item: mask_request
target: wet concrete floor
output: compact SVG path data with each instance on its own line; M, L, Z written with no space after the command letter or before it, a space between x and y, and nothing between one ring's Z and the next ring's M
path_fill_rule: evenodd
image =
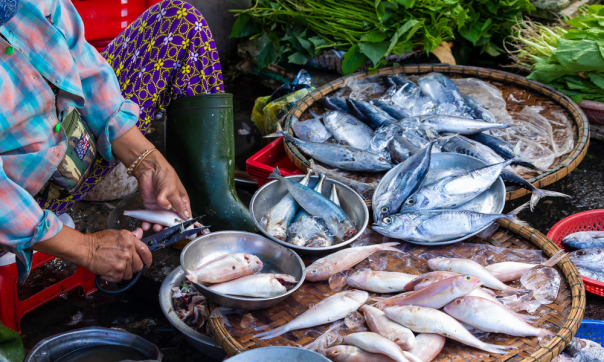
M23 340L28 350L43 338L67 331L89 326L100 326L110 328L119 328L141 336L158 345L164 355L164 362L215 361L194 350L163 316L158 303L158 293L161 282L166 275L179 265L179 251L169 248L154 253L154 262L151 268L145 272L137 285L124 294L112 297L97 292L85 298L80 291L69 293L46 304L25 316L22 321ZM549 198L540 202L533 213L526 211L519 216L544 234L560 219L575 213L604 207L604 142L592 141L587 157L571 175L546 188L568 194L572 198ZM245 172L245 159L262 147L262 138L257 134L241 135L236 131L247 128L242 123L252 126L249 116L256 97L271 94L271 89L260 86L255 79L243 76L228 84L226 89L234 94L237 169ZM108 218L119 202L98 203L81 202L70 212L79 230L86 232L94 232L108 227ZM588 304L584 318L604 320L604 298L588 295ZM160 147L163 139L162 123L156 125L156 134L149 137ZM510 210L529 200L528 196L506 204L506 210ZM251 190L237 189L243 199L249 201Z

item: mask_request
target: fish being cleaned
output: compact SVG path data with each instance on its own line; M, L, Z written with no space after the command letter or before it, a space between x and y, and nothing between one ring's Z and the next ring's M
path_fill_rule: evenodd
M440 352L443 348L445 344L446 338L438 334L427 333L423 333L416 336L416 341L415 346L408 352L416 356L423 362L431 362Z
M396 123L399 120L392 117L385 111L376 106L364 101L349 99L346 100L349 112L372 128L375 129Z
M401 212L419 212L423 211L454 208L464 204L473 199L491 187L491 186L498 178L503 169L513 161L509 160L502 163L479 168L466 172L457 173L443 178L433 183L421 187L413 194L407 198L401 208Z
M426 211L419 213L406 212L388 216L373 224L373 230L383 235L398 239L419 242L436 242L456 239L476 233L482 229L487 227L495 221L499 219L506 219L523 225L526 224L515 216L529 205L527 203L514 210L507 214L485 214L468 211L458 210L444 210Z
M346 279L346 283L352 287L376 293L392 293L405 291L405 286L412 280L417 276L404 273L383 271L365 270L359 270Z
M324 115L324 122L327 129L334 137L339 142L361 150L368 150L371 145L371 140L374 133L372 129L360 120L349 114L337 111L333 111Z
M398 249L394 248L395 245L399 245L399 243L384 243L382 244L370 245L366 246L354 247L341 250L317 260L306 268L306 280L312 282L328 280L333 275L353 267L374 253L381 251L387 251L402 252Z
M285 241L287 234L287 230L295 216L299 208L298 204L290 194L286 194L269 212L262 216L260 223L262 227L266 230L268 234L280 240ZM300 185L307 185L309 181L312 170L309 169L306 176L300 181Z
M507 350L515 349L517 347L511 346L504 346L486 343L481 341L472 335L466 328L453 318L445 313L435 309L424 307L410 306L387 307L384 311L387 317L417 333L435 333L452 339L467 345L473 347L489 352L499 354L505 354Z
M396 362L388 356L381 354L367 352L362 349L355 346L343 345L340 345L327 349L325 354L327 358L334 362Z
M441 104L449 104L453 106L452 108L462 114L470 112L470 109L459 91L453 82L447 77L439 73L431 73L418 79L418 84L424 93L437 101Z
M479 142L476 142L462 136L457 136L449 139L441 148L447 152L454 152L471 156L481 160L489 165L497 163L503 162L504 158L488 147ZM516 172L512 167L508 166L502 171L500 175L503 180L509 182L516 184L532 192L530 203L531 212L542 197L570 197L562 193L538 189L519 175Z
M263 269L263 262L257 256L247 253L229 253L207 262L193 270L187 270L187 279L194 283L222 283L246 276L258 273Z
M382 336L394 342L403 350L411 350L415 345L415 337L412 331L389 319L384 313L384 312L374 307L367 305L363 305L359 310L363 313L369 330Z
M534 264L515 262L504 262L491 264L485 267L490 273L502 282L507 282L519 279L529 270L537 266L541 266L552 267L567 255L563 250L560 250L551 257L550 259L543 263L539 264Z
M274 338L290 331L295 330L313 327L324 324L333 322L344 318L350 313L354 312L364 304L368 298L368 293L364 291L350 290L351 291L340 292L329 297L316 304L290 322L273 330L261 333L255 336L255 338L264 339Z
M294 287L297 282L293 276L285 274L277 274L264 273L260 274L250 275L226 282L210 286L207 288L219 293L246 297L269 298L285 294Z
M379 309L383 309L387 307L401 305L413 305L440 309L451 301L455 299L468 294L473 290L480 287L480 279L471 275L459 275L453 277L441 280L415 292L410 294L400 295L394 296L380 301L375 307Z
M574 251L568 254L568 256L576 266L588 269L599 272L604 271L604 248L596 247Z
M521 337L525 337L532 336L537 337L554 336L556 333L540 328L535 328L519 318L512 312L499 303L477 297L462 297L451 302L444 307L444 311L451 316L469 326L485 332L496 333L503 333L514 336Z
M571 250L575 250L586 249L594 247L604 247L604 231L582 231L574 233L568 235L563 238L562 243L564 247Z
M374 193L372 200L374 220L380 220L389 215L394 214L400 211L406 199L420 188L428 172L431 159L431 152L434 142L431 142L421 151L395 167L384 175Z
M392 165L382 156L371 152L337 144L308 142L290 136L279 131L271 135L265 136L266 138L279 137L283 137L288 141L293 143L304 153L317 160L330 166L336 167L344 170L351 171L379 172L391 169Z
M353 223L346 214L340 207L323 195L305 186L290 180L281 176L277 166L268 179L277 179L282 181L287 188L290 194L304 210L311 215L322 218L333 236L340 240L346 240L353 236L357 232Z
M447 271L468 274L480 278L482 285L490 289L506 291L519 291L524 289L513 288L507 285L502 282L494 276L485 268L483 266L472 260L455 258L436 258L428 260L428 264L431 269L441 271Z
M398 362L410 362L408 358L407 359L399 346L390 340L376 333L370 332L360 332L347 335L344 339L344 343L356 346L368 352L383 354Z
M182 223L186 221L181 218L178 214L172 211L166 210L133 210L129 211L124 211L124 215L151 223L155 224L159 224L166 227L172 227Z
M308 119L302 122L298 120L298 117L293 117L291 122L291 126L293 130L295 135L300 139L311 142L321 143L326 141L332 136L323 124L320 119L316 118Z

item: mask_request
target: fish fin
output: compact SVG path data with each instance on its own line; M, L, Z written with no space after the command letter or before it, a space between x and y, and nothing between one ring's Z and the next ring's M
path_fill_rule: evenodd
M562 193L551 191L535 188L532 190L532 194L530 202L530 208L532 212L534 208L542 197L562 197L571 198L571 196Z
M264 339L262 340L267 339L274 338L283 334L287 332L288 331L286 328L287 324L286 324L275 329L255 335L253 338Z
M459 136L459 134L451 134L451 135L436 137L436 140L445 140L453 138Z
M522 141L518 141L514 147L513 152L513 157L520 157L521 155L521 149Z
M533 322L539 319L541 317L537 316L533 316L529 314L523 314L514 312L510 310L509 311L511 312L518 318L528 323L529 322Z
M278 131L276 132L262 137L265 138L271 138L286 137L287 135L282 132L284 131Z
M522 225L527 225L527 223L517 218L517 214L519 213L526 208L529 204L528 202L523 204L517 208L508 213L509 214L504 215L506 219L519 224Z
M283 177L280 173L278 166L276 166L272 173L269 175L268 179L282 179Z
M484 343L480 345L482 346L474 346L488 352L499 354L506 354L507 352L506 350L514 349L518 347L512 346L506 346L493 344L485 343Z
M542 264L544 266L548 267L552 267L565 257L567 256L567 253L564 252L564 250L560 250L554 254L551 258Z
M540 335L539 333L538 337L542 337L551 336L551 337L556 336L556 333L553 332L542 328L538 330L540 330Z
M380 302L389 298L384 297L369 297L370 300L374 300L375 301Z

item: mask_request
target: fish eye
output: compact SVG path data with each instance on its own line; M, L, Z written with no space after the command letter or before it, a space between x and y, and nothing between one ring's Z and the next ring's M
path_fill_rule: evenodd
M383 219L383 222L387 224L391 224L392 223L392 219L389 217L387 217Z
M389 211L389 207L387 206L385 206L381 208L381 212L384 213L388 212Z
M317 273L318 271L319 270L315 269L310 272L312 273Z
M422 279L422 282L426 282L430 280L432 278L426 278Z
M579 252L578 250L576 254L579 255L584 255L585 253L585 251L581 250Z
M470 281L468 280L472 280L472 276L466 275L464 278L464 279Z
M416 204L415 203L415 202L414 198L410 197L412 198L410 198L405 202L410 205Z
M333 351L334 356L335 355L338 355L339 353L339 351L335 350L337 351Z
M260 265L262 263L260 261L256 261L256 264Z
M464 302L463 301L462 299L457 299L456 301L455 299L455 304L460 305Z
M601 254L602 251L599 249L597 251L598 254Z

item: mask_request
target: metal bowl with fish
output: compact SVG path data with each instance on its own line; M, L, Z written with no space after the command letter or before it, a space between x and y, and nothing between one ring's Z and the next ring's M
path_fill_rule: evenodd
M433 153L431 159L429 168L422 185L428 185L448 176L473 170L479 168L487 166L484 162L473 157L459 154L449 153ZM470 211L482 214L500 214L503 210L505 204L506 192L505 186L501 177L497 177L496 181L486 190L471 200L448 210L453 211ZM414 240L412 237L408 238L401 236L390 235L378 226L374 226L374 230L388 236L400 238L408 242L421 245L428 245L432 246L449 244L458 242L464 240L481 232L490 226L492 222L488 222L485 226L463 236L449 239L431 242ZM408 226L406 230L413 230ZM410 215L404 213L400 216ZM443 224L442 228L448 227Z
M339 199L341 209L352 222L356 230L356 234L350 238L334 245L322 247L309 247L296 245L276 238L268 233L262 226L262 218L289 193L284 183L279 180L272 181L261 187L254 195L250 203L250 211L256 225L265 236L278 243L294 250L301 255L323 255L328 254L345 247L355 241L365 230L369 221L369 212L365 203L359 194L344 184L334 180L326 178L323 183L322 194L326 195L328 190L332 190L332 185L335 185L335 189ZM319 177L315 176L311 176L308 185L309 188L314 188L319 181ZM298 175L285 178L296 182L301 181L305 176Z
M305 275L305 265L299 256L291 250L260 235L241 231L221 231L204 235L190 242L183 250L180 256L180 264L186 275L190 275L189 271L194 270L208 262L230 253L248 253L259 258L263 265L260 274L265 273L286 274L292 276L296 281L295 285L285 293L277 296L265 298L243 297L221 293L209 288L210 284L204 283L193 283L198 291L208 299L221 306L247 310L255 310L267 308L275 305L286 299L302 285Z

